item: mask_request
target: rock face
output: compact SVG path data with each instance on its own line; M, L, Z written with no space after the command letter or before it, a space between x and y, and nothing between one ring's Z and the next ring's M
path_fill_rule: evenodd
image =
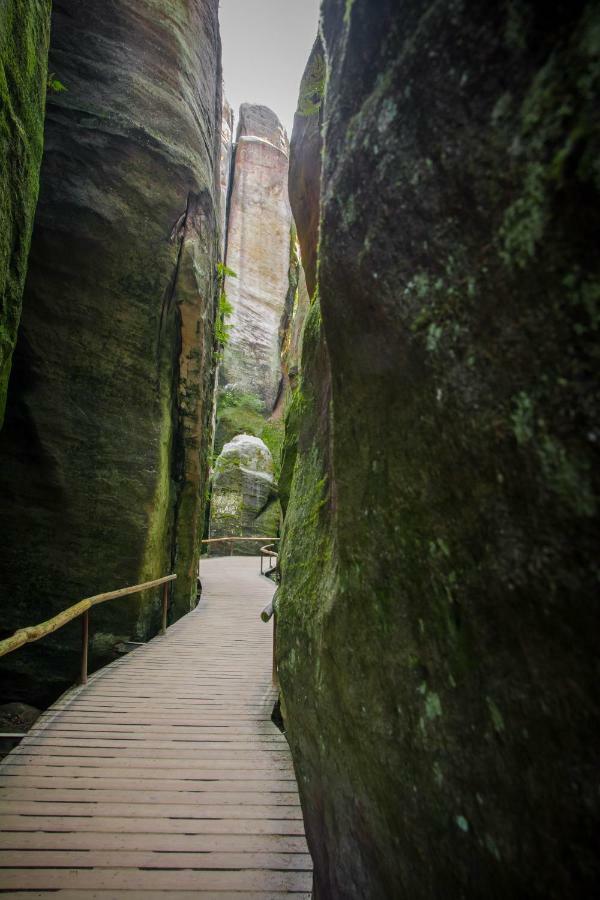
M236 142L245 137L251 137L266 141L276 147L287 156L289 156L289 142L284 128L276 114L266 106L247 103L243 103L240 108Z
M69 89L49 101L40 196L5 426L0 438L0 559L4 629L32 624L91 594L176 571L178 577L170 611L175 619L195 603L197 558L210 420L218 248L221 81L217 0L163 2L159 18L153 0L125 0L111 5L109 16L102 0L55 2L50 68ZM77 628L5 659L12 694L34 699L30 679L39 681L38 695L53 693L74 675ZM157 595L104 605L92 617L93 650L111 646L119 637L151 635L159 624Z
M227 209L233 151L234 112L227 100L223 98L221 126L220 182L221 226L221 256L225 259L226 247Z
M313 47L301 84L297 111L295 115L290 150L289 193L301 248L302 262L309 295L313 296L316 286L320 199L322 107L326 70L322 41L319 36Z
M314 301L305 326L301 380L288 415L285 460L295 455L282 552L278 650L286 717L316 870L316 898L592 897L599 877L595 843L599 816L594 754L598 733L595 654L597 549L598 399L593 387L600 295L598 174L599 14L595 2L543 10L538 4L409 4L400 18L394 0L324 0L323 24L328 64L318 292L323 315Z
M211 520L210 537L215 538L223 536L267 536L273 534L277 526L278 511L273 503L265 510L268 500L273 496L274 480L274 468L272 455L264 442L255 436L243 434L237 436L224 446L215 464L211 505ZM246 554L256 549L245 541L237 545L215 545L216 552L230 550Z
M238 276L226 280L227 298L233 309L229 322L230 338L224 354L222 381L223 385L235 385L240 392L259 398L267 415L271 412L277 397L281 375L280 360L279 328L288 287L291 217L287 190L288 162L287 140L279 119L266 107L243 104L240 111L227 237L227 265Z
M47 62L50 27L51 0L6 0L0 6L0 313L0 429L3 421L12 358L21 311L21 304L39 183L39 170L42 158L44 113L48 76Z

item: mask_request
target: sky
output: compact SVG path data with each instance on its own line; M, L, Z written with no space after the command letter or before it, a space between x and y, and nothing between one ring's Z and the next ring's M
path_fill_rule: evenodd
M301 77L317 32L320 0L220 0L220 18L223 49L223 67L225 95L235 112L237 125L239 105L243 102L264 104L276 112L290 136L297 102Z

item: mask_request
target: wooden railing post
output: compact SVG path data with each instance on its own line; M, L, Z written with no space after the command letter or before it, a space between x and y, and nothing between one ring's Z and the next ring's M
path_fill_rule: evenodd
M82 636L81 659L81 665L80 684L84 686L87 682L88 676L88 655L89 633L89 609L82 614Z
M168 582L164 584L163 590L162 611L162 623L161 634L166 636L167 626L168 603L169 595L169 584Z

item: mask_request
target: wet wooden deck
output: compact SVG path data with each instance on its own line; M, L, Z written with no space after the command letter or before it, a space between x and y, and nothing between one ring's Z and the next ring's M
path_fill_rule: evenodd
M159 637L95 674L84 688L74 689L48 710L21 744L0 764L0 891L14 898L54 895L75 898L177 898L181 897L248 898L310 898L312 874L288 744L270 719L275 696L271 683L272 625L264 625L258 615L273 595L273 583L259 575L259 558L210 559L202 565L203 596L199 607Z

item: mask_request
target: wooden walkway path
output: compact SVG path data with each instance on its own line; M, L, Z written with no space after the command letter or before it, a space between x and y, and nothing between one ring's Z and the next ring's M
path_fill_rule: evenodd
M261 622L259 612L271 599L274 585L259 575L259 558L237 557L202 562L203 597L198 608L157 638L92 676L86 687L73 689L46 712L22 743L0 764L0 892L15 898L48 897L50 892L75 899L212 897L216 900L289 897L310 898L312 875L291 759L285 739L270 719L275 696L271 683L271 626Z

